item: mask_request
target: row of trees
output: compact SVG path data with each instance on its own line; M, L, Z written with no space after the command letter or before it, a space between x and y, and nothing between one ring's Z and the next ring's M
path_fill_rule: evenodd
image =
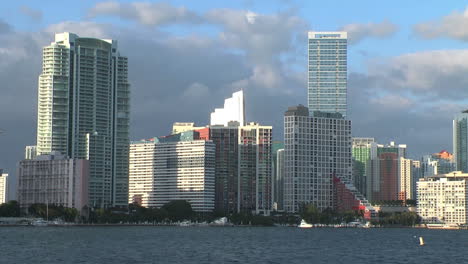
M218 213L198 213L194 212L189 202L182 200L177 201L172 201L159 208L148 208L140 206L137 204L131 204L126 208L118 208L98 209L86 208L80 217L77 209L54 205L34 204L29 207L26 215L21 213L20 206L17 201L13 201L0 205L0 217L11 217L28 216L39 217L51 220L60 219L67 222L102 223L149 223L176 222L186 220L198 222L210 222L219 217L225 215ZM337 212L331 209L320 210L312 204L308 204L301 207L299 216L285 213L276 213L269 216L254 215L247 213L232 214L228 216L230 222L237 225L253 225L270 226L276 224L287 225L298 224L301 218L312 224L330 224L347 223L356 220L362 219L362 214L355 211L350 211L342 213ZM373 221L372 224L386 226L413 226L421 223L421 219L415 212L387 213L380 212L378 220Z
M307 223L314 224L338 224L343 222L348 223L353 221L357 219L362 219L362 215L358 212L354 211L349 211L341 213L338 212L329 208L325 209L326 210L321 211L315 206L311 204L303 205L300 210L300 214L301 218L305 220Z

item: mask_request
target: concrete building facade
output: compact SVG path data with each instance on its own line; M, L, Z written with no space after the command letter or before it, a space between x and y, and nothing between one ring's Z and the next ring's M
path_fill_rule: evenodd
M214 210L215 190L215 144L211 141L201 140L197 140L197 136L193 137L194 133L191 130L189 133L185 132L187 137L191 134L192 138L182 137L181 140L173 141L166 138L155 139L133 142L130 146L129 194L128 201L130 203L136 202L146 207L161 207L168 202L176 200L185 200L190 203L194 211L201 212L211 212Z
M335 201L333 182L334 176L343 181L350 182L352 178L352 156L351 121L340 118L336 118L309 116L309 110L305 107L300 105L295 107L289 107L284 116L285 153L284 164L284 208L286 212L297 213L303 205L313 204L320 210L335 207Z
M8 202L8 174L3 172L2 168L1 170L0 168L0 204L2 204Z
M211 140L216 144L216 210L225 213L231 213L246 212L256 214L269 214L272 209L273 201L273 184L272 151L272 126L263 126L255 122L251 122L241 127L238 122L229 122L227 126L212 126L196 131L200 133L200 138Z
M70 208L75 208L80 212L84 207L89 205L88 198L89 161L82 159L71 159L57 152L53 152L48 155L41 155L32 160L24 160L19 162L17 175L18 179L17 192L18 201L22 209L26 209L33 204L38 203L60 205Z
M460 171L456 171L446 174L441 174L430 177L420 179L417 183L417 212L424 222L429 223L433 223L454 224L463 225L467 224L468 216L468 174Z
M233 93L231 97L225 100L223 108L216 108L214 112L211 113L210 120L210 124L211 126L215 125L219 125L228 126L228 123L233 121L238 122L242 127L245 123L245 112L244 97L243 90Z

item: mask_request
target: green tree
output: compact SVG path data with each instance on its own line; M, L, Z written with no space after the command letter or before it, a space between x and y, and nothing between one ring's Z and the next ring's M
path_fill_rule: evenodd
M317 207L316 206L312 204L308 204L303 206L300 211L300 216L307 222L311 224L320 223L321 221L321 214Z
M190 204L190 203L185 200L175 200L167 203L161 208L168 212L168 215L170 220L175 221L179 221L184 220L191 219L194 214L194 212Z
M20 206L18 202L13 200L6 203L0 205L0 216L5 217L19 217L20 215Z

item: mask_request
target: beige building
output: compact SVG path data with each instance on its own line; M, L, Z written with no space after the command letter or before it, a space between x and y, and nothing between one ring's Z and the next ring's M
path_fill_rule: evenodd
M172 134L178 134L183 132L196 130L204 128L205 127L196 127L194 122L175 122L174 124L173 122Z
M429 223L460 224L467 224L468 212L467 208L468 204L468 173L463 173L459 171L455 171L447 174L441 174L426 178L421 178L417 183L417 212L422 218L424 222Z
M411 191L413 183L412 178L412 160L410 159L403 158L399 158L398 163L398 171L399 169L398 175L398 179L399 183L398 188L398 200L406 201L406 200L410 199L414 199L414 197L412 197L412 193Z
M194 211L203 212L210 212L214 210L215 187L215 145L212 141L198 140L192 140L168 142L162 142L158 140L173 140L166 137L149 140L134 142L130 145L129 172L129 203L136 202L146 207L160 207L169 202L175 200L185 200L190 203Z
M31 205L35 203L62 205L69 208L75 208L80 211L86 205L88 205L88 190L89 168L89 161L80 159L70 159L56 152L54 152L49 155L41 155L32 160L23 160L19 162L18 171L18 182L17 197L22 209L26 209Z
M8 200L8 175L7 173L3 173L1 169L0 170L0 204L6 203Z

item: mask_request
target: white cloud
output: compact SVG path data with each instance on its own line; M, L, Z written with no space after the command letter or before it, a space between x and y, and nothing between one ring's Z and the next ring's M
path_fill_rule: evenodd
M413 28L414 33L419 36L426 39L445 38L451 38L464 41L468 41L468 7L462 12L458 11L454 11L447 15L435 20L416 24Z
M92 18L105 15L110 16L116 16L123 19L134 20L144 25L155 26L168 24L189 23L196 23L201 22L201 19L195 12L191 11L184 7L176 7L168 3L161 2L155 3L143 2L125 3L121 3L114 1L104 2L98 3L88 11L88 17Z
M369 78L376 88L383 89L395 92L408 92L425 99L437 100L439 98L444 98L454 100L462 100L468 97L468 50L436 50L406 54L394 57L387 60L381 60L378 62L371 62L368 69Z
M364 24L358 23L348 24L343 27L339 30L348 32L348 38L350 44L354 44L366 38L386 38L391 36L398 31L398 26L394 24L387 20L385 20L379 23L370 23Z

